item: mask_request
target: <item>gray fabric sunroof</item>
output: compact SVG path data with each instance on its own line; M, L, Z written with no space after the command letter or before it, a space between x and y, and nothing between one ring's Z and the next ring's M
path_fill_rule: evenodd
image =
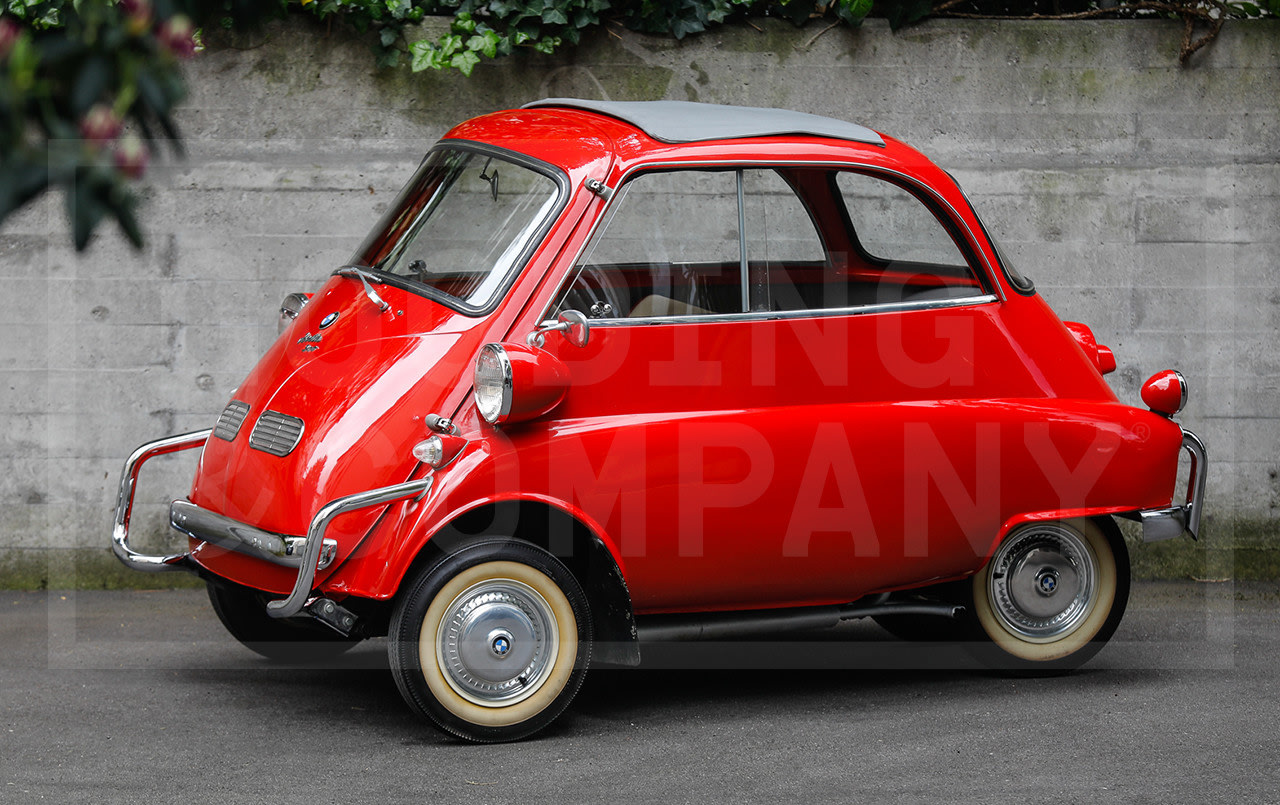
M859 125L811 114L770 108L758 108L676 101L619 102L560 98L550 98L526 104L524 108L567 107L595 112L620 119L635 126L656 140L671 143L685 143L709 140L746 138L785 135L805 135L841 139L884 147L884 141L876 132Z

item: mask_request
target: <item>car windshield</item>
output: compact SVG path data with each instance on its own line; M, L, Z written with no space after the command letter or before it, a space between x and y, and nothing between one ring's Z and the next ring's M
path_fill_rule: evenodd
M424 292L467 312L481 312L495 302L537 242L537 236L548 221L559 197L557 182L548 175L499 156L456 147L434 149L351 260L353 265L371 269L393 284Z

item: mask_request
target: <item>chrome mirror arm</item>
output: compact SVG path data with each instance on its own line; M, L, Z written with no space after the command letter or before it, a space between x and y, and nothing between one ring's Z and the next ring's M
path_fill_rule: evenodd
M589 342L590 325L587 318L582 312L575 310L565 310L560 313L555 323L544 323L528 335L526 342L530 347L540 348L544 347L546 334L550 332L561 332L572 345L582 348Z

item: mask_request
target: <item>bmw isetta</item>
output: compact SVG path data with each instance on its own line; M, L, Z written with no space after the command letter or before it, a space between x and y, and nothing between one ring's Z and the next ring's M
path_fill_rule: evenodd
M212 428L144 444L126 460L112 537L116 556L138 571L193 571L205 579L214 611L235 638L270 658L329 657L368 637L387 635L390 668L408 706L451 734L478 741L516 740L547 725L568 707L591 663L639 664L645 642L874 618L900 636L962 639L992 664L1026 670L1075 668L1114 634L1129 597L1128 553L1114 517L1139 521L1146 541L1198 534L1207 462L1202 442L1171 419L1187 401L1182 375L1164 369L1142 386L1143 409L1120 403L1104 379L1117 362L1086 325L1061 321L999 249L952 177L905 144L856 124L790 111L668 102L625 103L554 99L465 121L436 144L349 263L312 294L292 294L281 307L282 334L234 393ZM150 458L185 449L202 450L190 494L171 503L170 524L188 539L186 551L152 556L129 546L130 514L139 470ZM1190 453L1185 502L1176 502L1181 451Z

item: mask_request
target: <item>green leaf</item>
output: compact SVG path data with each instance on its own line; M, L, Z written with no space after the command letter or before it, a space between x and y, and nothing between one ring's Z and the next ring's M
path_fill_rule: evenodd
M77 118L81 117L97 102L101 99L107 88L111 74L111 67L103 57L95 55L85 60L78 73L70 97L72 114Z
M448 57L463 49L463 41L461 37L457 35L448 35L441 38L437 46L443 56Z
M547 8L542 15L542 21L547 24L558 25L568 25L568 19L564 12L556 8Z
M69 217L72 221L73 241L77 251L82 251L87 247L93 231L107 211L96 188L93 184L86 170L77 171L73 186L66 195Z
M835 10L836 16L843 21L851 25L860 25L870 12L873 5L873 0L838 0Z
M416 73L428 69L441 70L445 64L444 57L435 44L427 40L418 40L409 45L411 57L411 70Z
M480 57L473 52L468 50L457 54L453 56L450 62L451 66L457 69L465 76L470 76L474 68L480 61Z
M456 16L451 25L452 31L459 34L469 34L474 32L476 28L476 22L471 18L470 14L462 13Z
M389 48L396 42L399 36L399 29L394 27L389 26L381 29L379 36L379 41L384 48Z
M533 46L534 50L544 54L551 54L561 45L561 39L558 37L544 37L536 42Z
M488 58L495 58L497 54L497 48L502 38L495 32L490 30L478 35L474 36L467 40L466 46L468 50L479 52Z
M895 0L894 2L885 4L885 15L889 22L891 30L895 31L923 19L932 13L932 0Z
M124 196L111 205L111 211L114 215L123 233L134 247L140 249L144 244L144 238L135 214L136 199L133 195L122 191L119 195Z

